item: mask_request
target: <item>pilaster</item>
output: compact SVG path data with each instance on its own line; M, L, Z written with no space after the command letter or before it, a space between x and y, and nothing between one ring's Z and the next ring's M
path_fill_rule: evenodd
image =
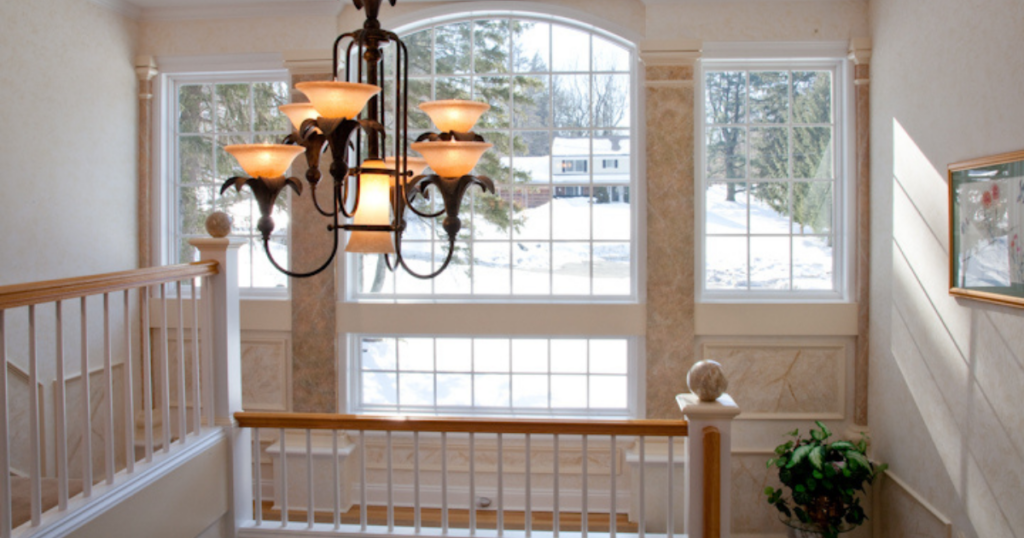
M336 303L337 299L336 266L332 266L319 274L309 278L295 278L290 281L292 306L292 410L298 412L337 412L339 408L338 396L338 371L336 347ZM309 271L318 267L331 255L333 235L327 231L328 220L316 211L311 198L313 191L307 183L302 196L293 196L291 205L290 268L295 271ZM290 51L284 53L285 66L290 72L292 85L301 81L331 80L331 51ZM330 165L330 153L322 155L320 166L324 176L315 194L323 207L332 207L332 181L328 172ZM291 176L304 178L307 168L304 158L299 158L294 162ZM305 95L293 90L293 102L306 102Z
M137 263L140 268L152 266L152 216L151 212L152 194L151 162L152 150L152 101L153 97L152 80L158 73L154 59L150 56L138 56L135 62L135 68L138 79L138 114L137 137L138 154L137 165L138 188L137 207Z
M645 75L645 123L647 222L647 279L646 418L670 418L677 416L678 410L673 404L675 394L685 387L686 372L695 360L694 293L694 65L700 54L701 43L681 40L663 41L645 41L641 47L641 59Z
M857 38L850 41L849 57L854 66L855 134L856 178L856 225L857 229L856 260L856 280L855 299L858 305L858 332L855 355L854 401L854 424L859 427L866 427L868 423L868 397L870 274L870 176L870 113L869 64L871 57L871 43L869 38Z

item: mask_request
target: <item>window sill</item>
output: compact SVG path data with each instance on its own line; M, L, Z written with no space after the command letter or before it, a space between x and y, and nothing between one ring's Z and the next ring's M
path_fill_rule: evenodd
M773 304L757 303L699 303L695 305L695 331L698 336L856 336L858 332L858 303L777 303Z

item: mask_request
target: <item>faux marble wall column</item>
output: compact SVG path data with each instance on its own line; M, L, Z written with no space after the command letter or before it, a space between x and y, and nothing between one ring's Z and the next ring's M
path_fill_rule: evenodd
M152 217L151 210L151 164L152 98L152 80L158 73L154 59L149 56L141 56L136 59L136 71L139 82L138 93L139 98L137 136L138 144L137 181L137 261L139 268L151 266Z
M292 353L292 410L298 412L338 412L336 346L336 271L333 265L315 277L291 279ZM292 195L291 211L290 268L296 271L309 271L318 267L327 259L333 247L332 236L327 230L328 220L317 212L310 197L311 191L307 182L302 196ZM292 76L292 84L305 81L331 80L329 51L326 62L304 59L285 59ZM332 186L329 174L330 158L329 153L321 158L320 168L324 175L316 194L323 207L331 207ZM304 180L306 169L304 158L299 157L292 168L292 175ZM293 91L293 100L299 102L307 101L301 92Z
M694 359L694 112L693 64L697 57L695 50L652 50L644 47L643 58L646 69L645 89L647 226L646 417L651 418L679 418L679 413L674 396L686 390L685 376Z
M870 299L870 139L869 63L871 55L870 39L859 38L851 41L849 57L854 62L854 89L856 128L855 148L857 168L856 173L857 236L856 255L856 284L855 299L858 305L858 332L855 355L854 410L853 418L856 426L865 428L868 423L869 313Z

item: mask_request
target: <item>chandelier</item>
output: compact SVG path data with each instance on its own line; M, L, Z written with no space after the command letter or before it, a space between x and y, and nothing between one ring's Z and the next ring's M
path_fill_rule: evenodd
M491 145L471 131L479 118L490 107L487 103L459 100L424 102L418 107L430 117L439 132L422 134L414 143L408 143L408 84L409 56L405 45L397 35L380 27L378 15L382 0L352 0L357 9L365 9L366 19L362 29L340 35L333 44L332 81L300 82L294 87L309 98L310 103L293 103L279 107L295 129L279 144L246 144L225 146L225 151L234 156L247 176L230 177L221 188L221 195L232 186L239 190L248 185L262 214L257 224L267 257L276 269L291 277L309 277L324 271L336 258L343 231L350 232L345 252L382 254L390 271L400 266L416 278L433 279L447 268L455 252L455 241L462 224L458 215L465 193L473 184L493 194L495 185L489 178L472 174L474 166ZM298 154L304 154L308 168L305 175L316 211L331 221L328 227L334 242L330 256L317 268L304 273L285 269L273 257L269 243L275 225L271 214L279 194L288 186L301 196L303 188L300 179L284 176ZM427 275L412 271L402 256L402 236L406 229L406 209L427 220L441 217L449 248L442 266ZM329 149L331 155L332 205L325 208L317 200L316 189L321 179L320 156ZM418 195L429 201L432 186L440 196L444 207L435 213L421 211L412 204ZM393 80L385 84L385 53L394 54ZM394 116L390 137L386 131L386 100L393 99ZM410 149L419 153L423 158L408 155ZM433 174L422 174L428 165ZM344 66L339 65L339 56L344 56Z

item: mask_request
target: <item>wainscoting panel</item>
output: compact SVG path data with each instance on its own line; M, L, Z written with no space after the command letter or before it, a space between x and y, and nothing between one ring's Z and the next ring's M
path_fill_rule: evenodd
M769 533L785 536L786 528L779 520L777 511L767 503L764 490L768 485L777 488L781 486L777 476L777 468L766 469L766 461L775 455L772 451L734 451L731 458L732 464L731 524L733 535L753 535L764 536Z
M729 382L728 392L743 410L738 419L841 420L845 417L848 344L843 341L745 341L741 342L704 342L701 351L702 359L710 359L721 363Z
M953 527L951 521L934 507L919 493L890 471L886 471L876 482L875 489L878 500L875 504L876 521L874 530L876 536L908 538L953 538Z
M89 435L91 446L93 480L98 482L104 478L106 459L107 398L103 369L99 368L89 371L89 388L91 412L91 431ZM81 477L83 464L83 424L80 418L80 411L83 400L82 395L82 379L79 373L65 380L66 393L68 474L74 478ZM114 434L115 471L124 467L126 463L124 436L125 419L124 412L124 376L122 364L114 364L112 368L112 386L114 409ZM142 398L137 393L134 398Z
M264 333L253 333L247 332L242 335L243 408L247 411L286 411L290 410L291 366L291 345L289 336Z

